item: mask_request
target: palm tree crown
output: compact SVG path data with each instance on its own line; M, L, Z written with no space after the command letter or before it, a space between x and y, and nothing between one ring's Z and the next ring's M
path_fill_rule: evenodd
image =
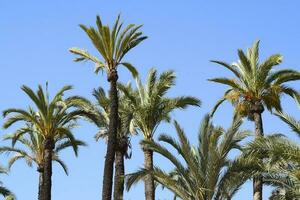
M137 89L135 90L131 89L131 87L118 87L123 92L130 102L133 111L134 111L132 120L131 125L136 128L143 134L145 139L152 140L154 134L157 128L161 122L165 121L170 122L170 113L176 109L183 109L190 105L195 106L200 106L201 102L200 100L194 97L188 96L183 96L172 98L166 97L166 94L173 85L174 87L176 77L174 71L166 71L161 74L158 78L156 69L151 69L148 75L145 85L143 85L139 77L136 78L136 83Z
M6 129L18 122L29 123L44 141L46 139L56 140L59 138L65 138L70 141L77 155L77 144L73 134L72 133L72 128L76 127L77 121L81 116L82 112L73 108L80 105L80 99L74 96L64 99L63 98L64 93L72 88L72 86L65 86L58 91L51 101L49 98L48 89L45 91L39 84L37 92L35 92L27 86L22 86L22 89L27 95L34 104L37 110L35 111L33 107L30 106L28 110L12 108L3 111L3 116L7 118L3 125L3 127ZM15 135L12 140L15 141L20 137L25 134L31 131L28 126L26 126L17 130Z
M202 122L198 137L198 145L195 147L190 144L183 130L176 121L174 123L179 141L168 135L164 134L160 135L159 140L173 147L180 156L182 160L177 156L159 143L146 140L142 142L144 148L148 148L168 159L174 166L174 170L168 173L156 166L153 171L149 170L143 169L133 174L128 175L127 182L128 188L149 173L153 175L156 181L172 191L176 197L187 200L231 199L241 184L247 180L246 176L239 173L243 169L238 160L233 161L228 159L228 153L234 149L240 149L239 142L249 135L249 131L239 131L241 120L236 119L228 130L218 127L213 126L210 118L207 114Z
M232 72L235 77L231 79L229 78L219 78L209 79L212 81L226 85L230 87L225 93L224 95L218 102L212 113L213 114L219 105L223 102L227 100L231 102L235 105L235 112L244 116L248 116L251 120L251 110L256 108L253 106L259 106L260 111L263 111L263 105L270 111L274 109L281 112L281 99L280 101L281 94L286 94L292 97L296 96L299 97L299 94L292 88L284 84L290 81L299 80L300 78L300 73L291 69L285 69L274 71L274 67L282 63L282 56L279 54L275 54L269 57L263 62L259 63L259 41L256 41L251 48L247 50L247 53L240 49L238 51L239 60L237 63L229 64L225 62L212 60L212 62L216 63L226 68Z
M114 71L116 71L118 66L122 65L125 67L135 76L137 75L137 71L130 63L122 61L123 57L133 48L148 37L142 35L144 34L138 30L143 26L131 24L122 29L124 23L120 22L120 17L119 15L111 31L109 26L103 25L99 15L97 16L96 21L97 28L92 27L88 27L81 24L80 26L85 32L88 36L95 47L101 55L103 59L103 62L95 56L91 55L88 51L78 48L69 48L70 52L74 54L79 56L73 61L90 61L95 63L95 72L97 73L102 70L106 71L109 79L109 74Z

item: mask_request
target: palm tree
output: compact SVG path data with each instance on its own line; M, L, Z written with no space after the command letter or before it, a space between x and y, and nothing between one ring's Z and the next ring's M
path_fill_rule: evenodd
M295 199L300 198L300 146L292 142L286 141L281 141L273 144L274 150L268 150L273 153L273 159L277 153L280 157L287 163L289 163L288 167L282 169L282 167L278 170L276 176L269 182L273 185L277 186L277 190L273 193L272 200L278 199L278 197L288 199ZM276 113L276 117L277 116L288 125L297 136L300 137L300 122L291 116L284 113ZM285 172L283 176L277 176L278 172L282 172L280 173ZM299 98L296 98L296 100L299 105L300 100ZM291 163L297 164L292 166ZM281 142L281 144L277 144ZM282 191L284 192L282 195ZM283 183L285 184L278 184Z
M70 142L76 153L77 149L77 141L74 137L72 130L76 125L76 120L84 113L75 109L74 108L80 104L80 99L74 96L64 99L63 98L64 93L73 88L70 86L65 86L57 92L50 102L48 91L48 87L46 84L46 92L39 84L37 92L35 92L27 86L22 86L22 89L34 104L35 108L31 107L28 110L12 108L3 111L3 116L7 118L2 127L6 129L18 122L22 122L31 124L34 127L36 132L43 138L43 177L43 200L51 200L51 187L52 183L51 179L52 175L52 161L55 156L53 153L58 138L63 138ZM17 133L17 139L29 131L24 130Z
M124 191L124 182L125 170L124 159L132 157L130 152L129 154L130 144L130 135L135 133L136 131L130 127L130 122L133 115L131 110L129 108L128 102L123 94L119 94L119 125L118 129L116 150L115 161L114 187L114 200L122 200ZM85 99L85 104L81 108L87 113L85 116L88 120L95 124L99 129L98 133L94 136L97 141L101 138L104 139L108 139L109 120L110 106L109 108L110 100L108 96L103 88L100 87L92 92L96 100L96 105Z
M254 141L247 145L244 151L245 156L250 157L254 157L264 159L264 167L262 171L263 176L265 184L270 185L275 187L275 189L272 193L270 199L274 200L279 199L300 199L300 146L297 144L288 140L287 138L283 138L282 135L271 135L264 138L260 138Z
M0 193L4 198L4 200L14 200L16 199L14 194L8 189L4 186L3 185L1 181L0 184ZM4 167L0 166L0 174L7 174L7 170Z
M170 113L176 109L183 109L190 105L196 106L200 106L200 102L197 98L186 96L188 97L183 96L172 98L165 97L166 94L171 87L175 85L175 81L176 77L174 71L166 71L162 73L158 78L156 69L151 69L148 75L147 82L143 86L139 77L136 78L136 82L137 90L134 90L129 87L118 87L124 94L130 102L131 110L133 110L132 126L142 133L145 141L152 141L155 132L160 123L164 121L169 122L170 120ZM153 177L149 175L145 177L145 194L146 200L155 200L155 186ZM144 165L145 169L149 170L153 170L153 154L152 150L143 148L144 156Z
M114 164L118 122L118 104L117 83L118 77L117 68L120 66L124 66L135 76L137 75L137 71L130 63L122 61L124 56L134 47L147 38L142 32L138 32L142 25L137 26L131 23L121 31L123 23L119 23L120 16L119 15L111 31L108 25L102 25L102 21L98 15L96 21L97 28L80 25L80 26L88 36L95 47L101 55L103 59L103 61L92 55L85 50L77 48L71 48L69 51L79 56L75 61L90 61L96 64L95 72L106 71L107 79L110 84L110 104L109 129L107 149L105 160L102 194L102 200L110 200L112 195L113 164Z
M36 164L39 175L38 199L42 199L43 191L43 184L44 186L43 178L44 166L43 168L44 160L44 137L40 134L37 131L31 124L27 123L24 127L18 129L12 134L8 134L4 136L4 140L12 140L12 146L10 147L8 146L0 147L0 153L14 153L14 155L9 159L8 164L9 170L15 162L21 159L24 159L29 167L32 167L33 163ZM86 144L83 141L75 140L76 148L75 148L70 140L64 135L58 135L54 138L55 148L52 154L52 160L58 163L63 169L68 176L68 170L66 164L61 160L59 156L59 152L69 147L73 147L74 152L77 157L77 146ZM15 147L15 142L19 142L24 148L19 148ZM24 136L26 132L28 136ZM23 136L20 137L21 132Z
M239 144L243 139L249 135L249 131L238 131L241 124L241 119L235 119L229 129L225 130L221 127L217 127L213 126L211 119L207 114L202 121L198 134L198 146L192 146L183 130L175 120L174 124L179 141L168 135L164 134L160 135L159 141L167 144L173 148L180 156L176 155L161 144L153 141L146 140L142 142L144 148L150 149L164 157L172 163L175 168L168 173L158 167L156 167L152 170L143 169L133 174L128 175L127 180L127 186L128 188L148 174L152 174L154 178L158 183L172 191L176 197L186 200L212 200L231 199L238 189L247 179L252 172L248 164L238 159L232 160L228 159L228 155L232 150L241 148Z
M290 81L299 80L300 78L300 73L294 70L286 69L275 71L272 69L282 62L282 57L280 54L276 54L269 57L263 62L259 64L259 41L256 41L246 54L240 48L238 51L239 61L236 63L230 64L220 61L212 61L230 70L234 74L235 78L232 79L228 78L218 78L210 79L210 81L223 84L230 87L225 93L223 97L218 101L212 112L213 115L219 105L225 101L230 101L235 108L236 113L242 116L247 116L252 121L254 121L255 127L255 133L257 138L263 136L263 125L262 116L265 106L271 113L273 109L281 112L281 98L282 94L286 94L292 97L299 97L299 94L292 88L284 84ZM253 192L254 200L262 200L262 187L263 181L261 176L253 178Z

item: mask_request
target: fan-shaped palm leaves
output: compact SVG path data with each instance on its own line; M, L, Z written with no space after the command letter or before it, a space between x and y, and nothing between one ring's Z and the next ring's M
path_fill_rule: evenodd
M286 94L292 97L299 98L299 94L292 88L286 85L285 83L300 79L300 73L291 69L286 69L275 71L273 71L274 67L278 65L282 62L282 56L279 54L275 54L269 57L262 63L259 62L259 41L254 43L252 48L248 49L246 55L240 48L238 51L239 61L236 63L230 64L220 61L211 61L226 68L232 72L235 77L231 79L229 78L219 78L209 79L211 81L223 84L230 87L225 93L223 97L219 100L212 112L212 115L220 104L225 101L230 101L235 107L235 112L243 116L247 116L251 120L255 121L255 130L256 136L263 136L262 112L263 112L265 106L270 112L274 109L278 111L282 111L281 104L281 95ZM261 177L254 178L254 200L262 200L262 181Z
M116 154L115 163L114 186L114 200L123 200L124 185L125 167L124 162L124 158L129 158L131 153L128 152L130 145L130 133L135 133L135 129L131 130L130 123L133 115L128 104L129 102L123 94L119 95L119 124L117 137ZM94 123L99 129L98 133L94 136L96 140L103 138L107 139L108 135L109 124L109 120L110 106L109 108L110 100L103 88L99 87L98 89L93 91L93 95L96 100L96 105L85 99L85 104L80 107L86 112L85 117L90 121Z
M131 24L122 29L124 23L120 23L120 17L119 15L111 31L109 26L103 25L99 16L97 16L96 22L97 28L80 25L80 26L88 36L95 47L101 55L103 59L103 61L92 55L85 50L77 48L71 48L69 51L79 56L75 61L90 61L96 64L95 72L102 70L106 71L107 75L107 79L110 83L110 107L108 143L107 148L104 171L102 195L102 200L110 200L112 191L113 166L115 157L115 147L117 134L118 120L118 104L117 85L118 75L117 70L118 66L124 66L135 76L137 75L137 71L130 63L122 61L124 56L134 47L147 38L142 32L138 32L142 25L138 26Z
M160 143L152 141L146 140L142 142L145 149L150 149L164 157L172 163L175 169L170 172L166 172L156 166L153 170L143 169L133 174L128 175L127 184L128 188L148 174L152 174L155 180L173 192L175 196L185 200L190 200L231 199L242 183L245 182L252 172L248 165L238 159L233 161L228 159L228 154L234 149L240 149L239 142L250 134L246 131L238 131L242 120L235 120L230 128L227 131L220 127L214 127L208 114L203 120L198 135L198 143L196 147L191 144L183 130L175 120L174 124L179 141L168 135L164 134L159 137ZM163 142L169 145L176 151L171 151L162 145ZM175 155L174 152L178 153L179 156Z
M138 89L134 90L129 87L118 87L124 94L130 102L131 110L133 110L132 126L137 128L137 130L143 134L145 140L151 141L156 130L160 123L164 121L170 121L170 117L169 114L176 109L183 109L190 105L196 106L200 106L200 102L197 98L186 96L188 97L183 96L172 98L165 97L167 92L171 87L175 85L175 81L176 77L174 71L166 71L162 73L158 78L156 69L151 69L148 75L147 81L144 86L138 76L136 79L136 85ZM154 180L150 175L145 178L145 192L146 200L155 200L155 191ZM152 150L147 149L143 149L145 162L144 165L147 170L153 170L153 154Z
M42 199L43 182L44 162L44 137L36 131L34 127L29 123L27 123L26 126L19 129L14 132L16 133L5 135L4 140L12 140L12 147L6 146L0 148L0 153L9 153L7 154L13 153L13 156L9 159L8 163L8 167L11 168L13 164L17 161L21 159L25 160L28 166L32 167L33 163L35 163L37 167L37 171L39 172L39 182L38 199ZM68 170L66 164L59 157L59 152L64 149L72 146L75 153L77 156L77 149L75 149L73 143L64 135L58 135L54 138L55 148L52 155L52 160L58 163L62 167L66 174L68 174ZM76 148L80 145L85 145L83 141L75 140ZM22 148L14 147L16 142L20 143L24 147ZM20 132L24 132L23 136L19 136ZM27 134L25 137L25 131Z
M80 104L80 100L76 97L71 97L64 99L63 98L64 93L72 88L71 86L65 86L57 92L50 102L48 91L46 88L46 93L40 85L37 91L35 92L27 86L22 86L22 89L34 104L35 108L31 107L27 110L13 108L3 111L3 116L7 118L2 127L7 128L18 122L28 123L33 127L35 132L43 139L43 183L44 181L42 200L51 200L51 187L52 165L52 161L55 156L53 153L58 138L65 138L72 146L75 152L77 153L77 141L74 137L72 130L76 124L76 120L81 116L82 112L75 109L74 108ZM25 125L25 129L23 128L17 130L13 140L16 141L28 132L30 132Z

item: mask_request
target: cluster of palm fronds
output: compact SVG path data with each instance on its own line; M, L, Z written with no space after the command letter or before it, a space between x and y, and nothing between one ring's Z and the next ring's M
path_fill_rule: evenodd
M51 200L52 172L52 162L58 162L68 175L67 165L59 157L59 152L67 148L72 148L77 156L79 146L85 146L84 142L74 138L73 129L77 127L79 119L84 119L95 125L98 129L94 139L104 138L107 142L102 193L102 200L123 200L125 181L129 190L133 184L142 180L145 184L145 200L155 200L155 186L160 185L174 193L174 199L179 198L183 200L227 200L232 198L247 180L253 180L253 200L262 200L262 188L264 184L275 186L269 199L300 199L300 146L279 134L264 137L262 113L266 110L276 111L278 117L285 122L300 136L300 122L287 115L282 113L281 98L283 94L289 95L299 103L300 97L298 92L285 83L300 79L300 72L290 69L272 70L282 62L282 56L278 54L272 55L263 62L259 63L259 40L246 53L242 50L238 50L239 61L231 64L221 61L211 61L228 69L234 74L234 78L215 78L210 80L230 87L209 114L205 115L199 130L197 144L192 144L179 124L174 120L174 125L178 139L168 134L161 134L156 142L154 135L162 122L171 122L171 113L177 109L184 109L190 106L200 107L201 102L198 98L190 96L167 97L167 93L175 84L176 77L175 72L170 70L158 74L157 69L151 69L145 82L143 83L135 67L128 62L123 61L124 56L147 37L138 30L142 27L131 24L124 28L118 17L112 28L103 24L97 16L96 28L80 25L101 55L102 59L92 55L85 50L71 47L70 52L78 56L75 61L91 61L96 65L95 72L104 71L110 84L109 94L102 88L93 89L94 102L82 96L63 97L65 93L73 87L65 86L51 99L48 93L48 83L45 90L41 85L36 92L26 86L21 87L33 104L27 110L13 108L2 111L5 121L3 127L7 129L21 121L21 126L12 133L4 136L4 140L10 140L12 145L0 147L0 153L12 154L8 162L9 170L16 161L23 159L30 166L36 165L39 177L38 200ZM131 148L130 137L138 134L142 135L141 147L144 154L144 167L134 173L126 175L125 166L125 158L131 158ZM213 115L223 101L230 101L236 110L231 125L228 129L213 125ZM252 133L240 128L245 117L254 122L256 139L250 143L242 145L242 141ZM132 73L136 85L118 83L118 66L124 66ZM159 154L172 164L173 168L168 171L161 166L156 166L153 153ZM0 192L6 199L15 199L14 194L1 185ZM0 173L7 172L1 168ZM233 151L235 156L229 156Z

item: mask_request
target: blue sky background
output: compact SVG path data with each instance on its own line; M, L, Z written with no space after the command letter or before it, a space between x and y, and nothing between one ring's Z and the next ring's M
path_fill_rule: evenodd
M227 71L209 62L210 59L218 59L230 62L237 60L237 48L247 49L257 39L261 39L261 55L264 59L267 55L280 52L285 56L282 66L300 70L299 52L300 52L299 5L297 1L205 1L137 1L133 0L125 1L76 0L70 1L24 1L0 0L0 110L12 107L26 107L30 103L20 89L22 83L34 88L49 81L50 93L54 93L65 84L71 84L76 88L68 94L79 94L92 99L91 94L92 89L99 86L107 88L106 77L93 74L93 65L89 63L72 63L73 56L66 50L70 47L76 46L85 48L97 55L87 37L78 26L79 23L95 25L95 15L100 14L105 23L111 24L120 12L126 23L144 24L143 31L150 38L130 52L125 59L131 62L139 69L141 76L145 77L149 69L154 66L161 72L168 69L174 69L178 75L177 86L170 91L169 95L192 95L200 98L203 103L202 108L173 112L172 117L178 120L192 141L196 138L200 120L211 108L224 91L225 87L208 82L207 78L230 75ZM98 129L85 122L81 122L81 127L75 131L77 137L87 142L90 146L80 149L79 157L75 158L71 151L64 152L61 156L68 165L70 176L65 176L61 168L55 164L53 178L53 200L79 199L100 200L103 167L106 144L102 141L96 143L93 137ZM28 168L22 160L14 165L9 176L2 176L1 179L5 185L15 192L19 200L37 199L38 177L36 168ZM281 121L265 112L263 116L266 133L283 132L293 139L297 139ZM133 158L126 161L126 172L133 172L143 165L143 156L138 143L142 136L133 137ZM231 120L232 107L225 103L216 114L215 123L228 127ZM143 184L138 184L124 196L126 200L144 199ZM252 192L251 183L246 183L233 199L251 200ZM284 97L284 110L300 119L299 109L291 99ZM162 191L159 187L156 199L165 200L172 199L172 195L166 190ZM155 163L166 170L170 168L170 163L155 155ZM158 130L156 136L163 132L174 134L173 126L164 124ZM126 82L132 79L126 70L119 70L120 80ZM13 131L15 127L9 130L0 129L0 135ZM270 188L265 188L264 199L269 195ZM6 157L1 155L1 164L6 165ZM252 128L252 123L245 122L244 128ZM299 83L292 85L300 90ZM4 122L0 117L0 125Z

